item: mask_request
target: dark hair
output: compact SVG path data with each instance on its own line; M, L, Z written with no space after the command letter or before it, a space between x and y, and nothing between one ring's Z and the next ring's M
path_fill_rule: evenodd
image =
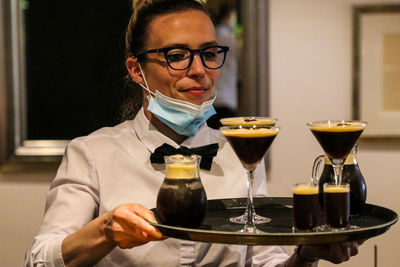
M131 57L145 50L147 45L149 28L151 22L158 16L189 10L200 10L208 15L202 3L198 1L194 0L133 0L133 13L127 27L125 40L126 48L126 58ZM132 119L142 106L143 92L141 87L132 81L128 75L127 77L128 81L123 91L122 98L122 103L120 115L122 120Z

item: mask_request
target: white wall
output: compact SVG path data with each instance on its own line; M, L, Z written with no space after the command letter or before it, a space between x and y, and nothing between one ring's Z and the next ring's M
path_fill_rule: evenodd
M279 117L279 124L283 128L271 148L271 171L268 178L270 194L274 196L291 196L291 183L309 180L313 159L323 152L305 124L307 121L329 119L351 119L352 109L351 103L352 95L352 4L381 4L391 2L400 3L396 1L312 0L270 0L270 94L271 116ZM383 141L378 143L360 143L358 161L367 183L368 191L367 202L388 207L400 214L400 182L397 176L400 170L400 145ZM361 248L360 254L343 266L374 266L373 253L373 245L378 244L378 266L398 266L398 260L400 232L400 226L398 222L387 233L367 241ZM334 266L323 261L320 266Z
M0 267L9 267L22 266L24 258L24 253L33 237L37 232L42 219L45 202L45 195L49 188L50 182L55 177L56 166L38 165L41 167L33 169L15 165L13 166L8 166L0 171L0 194L1 198L0 205Z

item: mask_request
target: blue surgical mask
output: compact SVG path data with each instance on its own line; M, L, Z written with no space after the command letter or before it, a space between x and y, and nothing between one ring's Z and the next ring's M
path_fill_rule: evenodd
M149 104L147 109L151 112L162 122L181 135L190 136L195 136L202 124L213 115L217 113L212 105L216 97L215 95L211 100L205 102L200 105L196 105L191 103L166 96L157 90L156 93L151 92L148 85L139 63L139 67L145 82L146 86L139 84L142 87L149 92L148 98Z

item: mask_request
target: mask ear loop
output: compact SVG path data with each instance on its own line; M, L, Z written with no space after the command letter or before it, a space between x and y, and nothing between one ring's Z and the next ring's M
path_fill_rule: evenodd
M143 71L142 70L140 63L138 63L139 68L143 78L146 86L141 85L143 84L138 83L141 87L147 91L148 91L149 94L153 96L155 96L155 93L151 92L148 85L146 78Z

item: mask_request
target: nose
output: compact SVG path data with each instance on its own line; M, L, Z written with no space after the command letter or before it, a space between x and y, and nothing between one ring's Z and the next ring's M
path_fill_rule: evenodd
M189 68L188 74L190 75L203 76L205 73L205 68L203 64L199 54L195 54L193 57L193 60L191 65Z

